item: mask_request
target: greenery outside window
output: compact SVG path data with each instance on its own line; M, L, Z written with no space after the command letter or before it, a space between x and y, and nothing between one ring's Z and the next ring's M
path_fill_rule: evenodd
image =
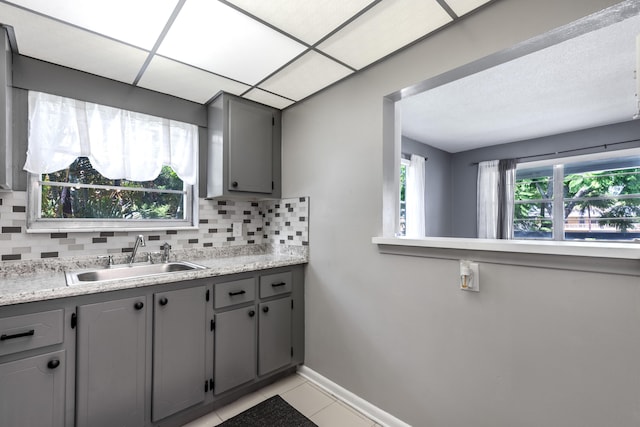
M407 183L406 179L407 175L407 170L410 163L408 159L402 158L401 161L400 172L399 213L399 229L398 236L406 236L406 189Z
M514 218L514 238L519 239L587 240L606 241L634 240L640 238L640 156L635 152L630 155L619 154L615 157L591 157L557 160L551 164L542 162L518 165L516 172L515 207Z

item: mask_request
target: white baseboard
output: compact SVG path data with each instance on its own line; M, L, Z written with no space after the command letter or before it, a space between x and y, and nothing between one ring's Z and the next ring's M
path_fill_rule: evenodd
M392 415L363 399L313 370L303 365L298 368L298 374L299 374L334 396L338 399L382 426L387 427L412 427L405 423Z

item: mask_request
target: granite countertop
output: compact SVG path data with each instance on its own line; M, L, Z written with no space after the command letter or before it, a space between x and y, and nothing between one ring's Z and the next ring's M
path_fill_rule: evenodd
M87 269L96 267L96 257L92 257L14 262L0 265L0 306L38 301L155 285L179 281L198 279L307 263L308 259L307 248L280 250L259 249L250 251L214 251L203 250L183 252L173 254L178 261L189 261L207 267L204 269L106 281L71 286L67 286L64 272ZM116 259L116 263L120 264L124 260Z

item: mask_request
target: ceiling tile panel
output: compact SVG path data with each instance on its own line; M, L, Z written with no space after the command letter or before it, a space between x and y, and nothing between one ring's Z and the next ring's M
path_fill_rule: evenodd
M242 97L279 109L283 109L294 103L294 101L290 100L268 92L255 88L249 92Z
M490 0L445 0L446 2L459 17L487 3Z
M41 13L139 47L149 50L153 47L179 0L68 0L63 1L41 0L12 0L13 3Z
M139 82L139 86L176 96L181 98L200 103L205 103L217 93L223 91L237 95L246 91L251 87L213 74L160 56L155 56L152 60Z
M358 69L362 68L414 41L453 20L435 0L384 0L324 42L319 45L319 49L340 60Z
M264 21L309 44L314 44L370 4L373 0L317 0L311 1L289 0L272 0L266 1L244 0L230 0L230 3L234 4Z
M304 98L336 81L345 77L353 72L353 71L334 61L316 52L310 51L264 82L260 84L260 88L279 94L297 101Z
M0 3L0 16L3 23L14 27L18 46L20 54L120 81L128 83L132 83L147 57L148 53L144 51L94 34L5 4Z
M178 60L248 84L254 84L273 72L304 51L306 47L237 11L217 1L205 0L188 0L184 6L157 52L164 56Z

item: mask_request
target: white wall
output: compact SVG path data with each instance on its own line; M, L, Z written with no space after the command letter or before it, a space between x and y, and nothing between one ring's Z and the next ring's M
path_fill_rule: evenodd
M283 196L310 195L310 261L306 274L306 365L411 425L430 427L471 425L492 427L537 426L595 426L638 427L640 420L640 343L636 326L640 324L640 282L637 276L503 265L499 259L481 264L482 291L475 295L456 290L458 261L379 254L370 238L382 232L382 96L487 55L616 3L612 1L528 0L502 0L485 10L396 56L288 110L283 115Z

